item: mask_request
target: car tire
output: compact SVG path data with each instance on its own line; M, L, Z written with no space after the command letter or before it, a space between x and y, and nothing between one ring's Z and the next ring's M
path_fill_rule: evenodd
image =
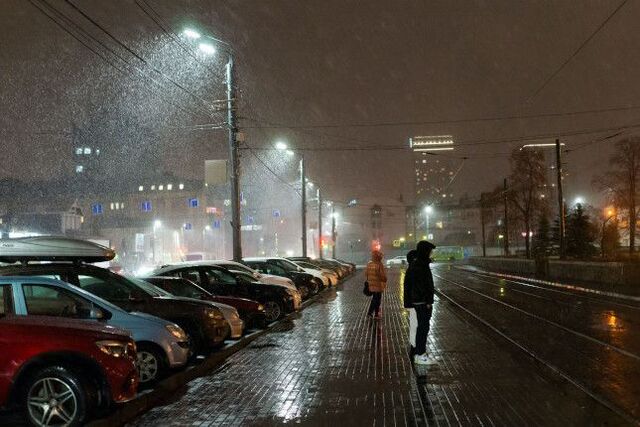
M164 360L164 356L158 348L151 344L141 343L137 349L137 354L136 365L139 373L141 386L146 386L154 384L163 377L166 372L166 365Z
M40 370L30 377L25 384L23 400L26 417L30 424L36 426L45 426L54 425L79 426L85 424L89 410L86 388L78 375L72 371L62 366L52 366Z
M283 310L281 305L277 301L269 300L271 301L266 301L264 305L266 321L270 323L279 319L283 314Z
M206 349L204 344L205 340L202 333L197 326L189 325L184 325L183 329L187 335L189 340L189 344L191 349L191 354L190 358L194 359L200 354L205 352Z

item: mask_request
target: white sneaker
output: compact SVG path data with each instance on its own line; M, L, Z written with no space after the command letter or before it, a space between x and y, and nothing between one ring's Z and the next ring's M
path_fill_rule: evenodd
M430 358L425 352L425 354L417 355L414 356L414 363L417 365L430 365L438 363L434 360L435 359Z

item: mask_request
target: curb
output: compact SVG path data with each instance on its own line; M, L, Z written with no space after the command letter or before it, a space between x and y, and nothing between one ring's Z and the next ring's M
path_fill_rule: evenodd
M294 312L271 324L265 329L253 333L205 358L203 362L197 365L189 367L185 370L176 373L158 383L156 387L139 395L132 401L116 406L116 410L107 417L94 420L86 425L93 427L105 427L122 426L162 403L170 395L196 378L205 376L223 365L227 358L250 345L255 340L273 331L281 323L295 319L299 316L302 310L312 305L325 293L321 292L303 302L300 311Z

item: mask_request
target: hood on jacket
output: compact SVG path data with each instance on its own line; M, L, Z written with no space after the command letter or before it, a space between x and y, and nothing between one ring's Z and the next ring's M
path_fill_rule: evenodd
M417 258L417 252L416 250L412 250L408 252L406 256L407 262L410 264L416 260Z
M426 260L430 259L431 252L437 247L434 244L425 240L417 242L416 253L416 258L419 259Z
M381 262L383 258L383 254L381 251L375 250L373 251L372 252L372 258L371 256L372 261L377 262Z

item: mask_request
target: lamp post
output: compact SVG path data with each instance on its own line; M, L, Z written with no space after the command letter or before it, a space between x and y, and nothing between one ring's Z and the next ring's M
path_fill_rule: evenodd
M302 246L302 256L307 257L307 220L306 191L307 183L305 167L305 159L303 154L300 154L300 161L299 166L300 172L301 194L301 222L302 232L301 236ZM277 150L286 152L290 157L296 153L292 150L290 150L285 142L279 141L274 145Z
M605 231L606 225L611 219L615 217L615 210L612 208L608 208L605 214L605 218L603 221L601 235L601 255L603 259L605 256L605 250L604 246L605 238Z
M427 205L424 209L424 210L426 217L426 233L427 239L429 239L430 231L430 216L433 212L433 208L431 205Z
M236 135L238 131L236 120L236 112L234 106L236 98L236 89L234 83L235 70L234 66L233 51L230 44L224 41L209 35L202 35L198 32L192 29L186 29L182 32L187 38L195 40L205 37L219 45L225 46L227 55L226 74L227 110L228 143L229 159L229 178L231 194L230 198L231 202L232 218L231 223L232 230L233 260L239 262L242 258L241 235L240 198L239 180L240 176L239 165L238 146ZM205 54L212 55L216 53L216 47L210 43L201 42L198 46L199 50Z

